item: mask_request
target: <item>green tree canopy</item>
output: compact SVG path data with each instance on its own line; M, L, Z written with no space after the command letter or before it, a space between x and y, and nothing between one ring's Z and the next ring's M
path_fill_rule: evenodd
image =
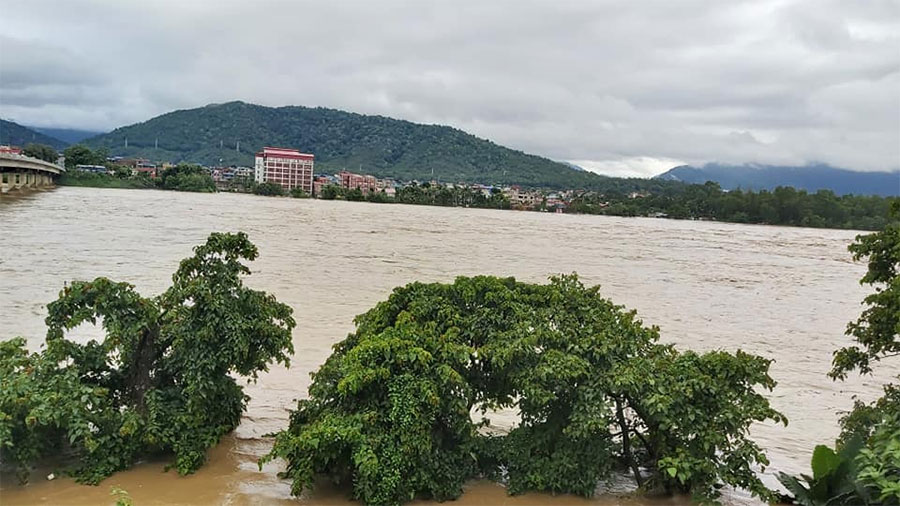
M598 287L586 288L573 275L554 278L545 286L492 277L459 278L452 284L412 284L396 289L390 297L356 319L357 330L334 348L334 352L314 376L308 399L300 400L287 430L279 433L269 458L284 457L295 495L313 484L315 475L325 475L352 488L354 498L370 504L398 504L421 496L443 500L460 496L464 481L480 475L506 481L510 492L542 491L591 495L599 481L619 466L631 468L642 488L692 492L704 500L714 500L723 484L745 488L763 498L771 497L753 470L768 463L762 450L746 436L753 421L786 421L756 389L771 389L775 383L767 374L770 361L740 352L683 353L660 343L657 329L643 326L634 314L599 296ZM522 414L520 424L501 436L485 431L488 420L473 421L473 411L485 417L496 408L514 408Z
M102 165L106 163L106 152L102 148L95 151L83 144L75 144L66 148L63 152L65 159L65 166L68 170L78 165Z
M175 468L182 474L193 472L205 462L206 450L237 425L248 399L234 375L253 380L273 362L287 364L292 350L291 331L295 324L289 308L267 293L244 288L241 277L250 273L242 261L255 259L258 251L245 234L212 233L206 243L195 248L193 256L182 261L174 275L172 286L158 297L146 298L137 293L132 285L98 278L90 282L75 281L61 291L59 299L48 305L46 350L29 354L21 338L0 343L0 447L5 461L17 464L25 477L29 465L38 459L70 447L79 461L72 472L80 482L95 483L145 456L158 453L173 454ZM106 335L102 340L81 344L66 337L65 333L84 323L101 323Z
M867 259L869 268L859 283L873 286L875 291L864 299L865 309L858 320L848 325L847 333L860 345L843 348L835 353L832 370L830 374L833 378L845 378L848 372L857 368L863 374L871 372L871 363L886 357L900 355L900 200L893 202L891 212L891 221L879 232L858 236L855 242L849 246L855 260Z
M59 155L55 149L51 146L43 144L30 143L25 145L22 151L22 154L28 156L52 163L56 163Z
M192 164L181 163L173 167L163 170L160 174L160 179L162 188L172 190L198 192L216 192L216 187L214 181L206 169L198 165Z
M263 182L265 183L256 184L253 188L253 193L258 195L271 196L282 196L285 192L283 187L279 184L271 182Z

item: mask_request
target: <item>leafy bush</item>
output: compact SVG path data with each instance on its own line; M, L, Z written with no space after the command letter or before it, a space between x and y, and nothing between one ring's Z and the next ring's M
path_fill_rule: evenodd
M339 186L333 184L329 184L322 187L319 197L325 200L334 200L342 195L342 188Z
M591 496L598 482L616 467L629 466L643 487L690 491L703 500L714 500L724 484L746 488L763 499L772 497L752 469L768 463L762 451L746 437L752 421L784 420L755 389L773 387L768 361L741 352L683 353L660 343L657 329L644 327L636 316L600 296L597 287L585 288L574 275L554 278L545 286L492 277L459 278L451 285L413 283L396 289L390 297L356 319L357 331L335 346L333 354L314 375L308 399L300 400L287 429L278 434L273 450L263 461L284 457L295 495L312 485L317 474L351 487L355 498L371 504L398 504L421 496L441 500L459 497L465 480L480 475L506 480L510 492L543 491ZM521 422L506 435L487 435L479 431L489 422L472 420L472 410L485 414L495 408L516 408L521 414Z
M175 467L181 475L192 472L204 463L206 450L237 425L248 399L233 374L253 380L274 361L286 364L292 351L291 330L295 326L290 307L279 303L271 295L244 287L241 277L250 271L241 261L255 259L258 251L245 234L212 234L204 245L196 247L194 256L183 260L174 275L172 287L157 297L144 298L131 285L98 278L90 282L75 281L61 291L59 299L48 305L46 351L29 354L21 337L0 343L0 448L5 462L16 463L24 479L29 466L41 457L71 448L79 461L72 473L79 482L95 484L111 474L128 467L141 457L158 453L173 454ZM85 322L101 322L107 337L81 344L66 338L63 334Z
M52 163L56 163L59 155L53 147L45 144L33 143L28 143L22 150L22 154L28 156Z
M344 198L349 201L361 201L365 200L365 196L362 191L358 187L353 189L347 190L345 189L343 193Z
M870 488L877 493L877 500L885 504L895 505L900 504L900 410L885 411L883 418L875 427L856 461L858 468L858 479L861 484Z
M257 195L270 196L283 196L285 192L283 187L279 184L270 182L263 182L265 183L256 184L253 188L253 193Z
M96 187L103 188L116 188L135 189L156 188L155 182L148 177L142 176L123 178L112 175L101 173L95 173L72 170L64 173L59 176L57 183L64 186Z
M204 168L198 165L181 163L174 167L161 171L160 180L162 188L172 190L196 192L215 192L216 188L214 180Z
M824 445L820 445L815 448L811 461L813 476L801 475L801 479L782 473L778 473L778 479L793 495L793 502L802 506L849 505L869 504L869 493L858 484L856 463L862 444L860 438L854 438L836 452Z
M292 189L291 188L290 195L291 197L296 198L310 198L310 195L300 187L296 187Z

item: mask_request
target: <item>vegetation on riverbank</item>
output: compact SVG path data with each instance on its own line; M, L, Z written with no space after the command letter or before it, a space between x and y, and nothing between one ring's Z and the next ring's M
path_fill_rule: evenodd
M67 171L59 176L57 183L62 186L76 186L87 187L110 188L145 189L158 187L153 180L145 176L131 176L121 177L114 175L75 171Z
M741 223L845 229L879 230L889 223L889 209L893 202L900 202L900 198L889 197L844 195L839 197L829 191L821 191L811 194L791 188L778 188L774 191L748 192L736 191L726 192L713 182L702 185L685 185L677 190L659 188L660 194L611 193L603 194L584 192L577 194L565 209L566 213L591 214L627 217L646 216ZM397 187L395 196L389 196L380 190L364 194L358 189L351 190L332 185L323 187L320 198L327 200L341 199L350 201L499 209L511 209L512 205L507 197L497 188L489 196L476 188L426 183ZM539 211L551 211L545 200L528 210Z
M111 188L146 189L153 188L181 191L198 192L216 192L215 182L206 170L199 165L182 163L175 166L157 170L156 178L145 172L136 172L130 168L108 160L105 148L93 150L82 144L74 144L64 149L66 172L62 173L57 182L63 186L73 186ZM104 172L92 172L75 169L79 164L105 168Z
M630 470L641 489L691 493L701 501L714 501L723 485L742 487L764 500L774 497L754 473L768 464L764 451L748 438L748 427L755 421L787 422L760 392L776 385L767 372L771 361L741 352L686 353L659 343L658 328L643 326L634 314L599 296L599 287L585 288L574 275L554 278L545 286L492 277L458 278L453 284L412 284L396 289L390 297L356 319L357 330L342 342L315 375L307 399L299 401L288 429L278 434L270 456L286 459L294 495L311 486L316 476L326 475L353 490L353 497L367 504L400 504L418 497L446 500L460 496L464 481L481 476L505 482L511 495L532 491L592 495L598 482L618 468ZM522 422L506 435L485 433L491 409L518 409ZM472 420L473 409L485 418Z
M234 375L254 379L273 362L288 364L291 352L292 310L266 293L245 288L241 278L250 272L242 261L256 259L257 249L244 234L212 234L204 245L196 247L194 256L183 260L173 278L173 285L161 295L147 299L136 292L132 285L98 278L90 282L74 281L62 290L58 299L48 305L46 349L29 354L22 337L0 342L0 454L4 463L16 464L24 480L32 464L44 456L73 453L78 462L71 472L79 482L93 484L149 455L166 454L174 456L173 466L181 475L193 472L206 461L206 451L238 424L248 399ZM79 344L65 335L83 323L102 323L105 339Z
M480 189L464 187L450 187L442 185L433 185L427 182L421 184L413 183L396 189L395 196L389 196L383 191L372 191L365 194L358 189L348 189L333 185L323 187L320 197L325 200L341 199L351 201L364 201L376 203L394 203L451 207L467 207L497 209L510 209L511 205L508 199L498 190L492 192L489 196L485 196Z
M772 191L723 191L717 183L708 182L704 184L683 185L676 187L660 188L657 192L637 195L618 193L599 194L595 193L585 193L573 200L568 210L575 213L598 214L618 216L646 216L661 215L676 219L701 219L728 222L864 230L880 230L889 223L889 208L893 202L900 202L900 198L892 197L846 195L838 196L827 190L810 193L789 187L779 187Z

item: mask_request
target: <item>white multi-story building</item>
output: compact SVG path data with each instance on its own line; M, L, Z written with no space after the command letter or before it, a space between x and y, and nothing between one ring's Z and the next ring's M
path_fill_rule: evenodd
M294 149L270 147L264 147L262 151L258 152L255 159L254 180L258 183L268 182L278 184L287 190L299 188L312 195L313 182L314 155L300 152Z

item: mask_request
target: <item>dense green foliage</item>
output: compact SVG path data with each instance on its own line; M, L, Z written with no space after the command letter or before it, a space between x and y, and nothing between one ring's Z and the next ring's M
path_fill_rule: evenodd
M708 182L702 185L679 185L658 188L647 195L631 198L630 192L586 193L575 199L568 209L572 212L621 216L646 216L661 213L671 218L682 219L704 219L730 222L869 230L881 230L888 222L889 208L892 202L900 202L898 198L847 195L839 197L827 189L812 194L789 187L780 187L771 192L764 190L759 192L745 191L723 191L717 183Z
M28 156L52 163L56 163L59 155L55 149L51 146L44 144L28 143L22 150L22 154Z
M107 155L104 149L92 150L85 145L75 144L65 150L67 172L61 175L58 181L59 185L113 188L159 188L169 190L197 192L216 192L215 182L207 170L198 165L182 163L170 168L159 170L158 177L153 178L145 172L134 174L129 167L121 166L107 161ZM75 165L104 165L113 174L84 172L75 169Z
M428 205L452 207L466 207L500 209L510 209L510 202L499 190L487 196L477 189L457 186L452 188L445 185L433 185L427 182L420 185L413 183L403 187L397 188L394 196L388 196L384 191L372 191L365 194L358 189L347 189L334 185L327 185L322 188L320 198L327 200L342 199L350 201L365 201L377 203L397 203L419 205Z
M70 170L79 165L107 165L108 150L101 148L94 150L83 144L75 144L66 148L63 152L65 159L65 167Z
M573 200L566 212L612 215L617 216L652 216L658 213L670 218L715 220L729 222L854 229L878 229L889 223L888 210L891 203L900 203L900 199L847 195L839 198L829 191L822 191L812 194L790 188L779 188L772 192L724 192L714 182L703 185L653 185L653 180L638 180L648 184L611 178L604 180L609 193L581 192ZM321 199L367 200L375 202L392 202L425 205L476 207L509 209L511 204L497 188L489 195L483 194L479 189L427 183L411 184L397 189L395 198L375 193L364 195L360 191L348 190L335 186L323 186ZM642 196L633 194L641 187L644 192L657 192Z
M293 198L309 198L312 196L300 187L296 187L290 190L289 195Z
M753 471L769 463L761 449L746 436L753 421L786 421L756 389L771 389L775 383L767 374L770 361L740 352L683 353L658 342L658 329L644 327L635 315L599 296L598 287L585 288L574 275L554 278L545 286L492 277L459 278L452 284L411 284L394 290L390 297L356 319L357 330L342 342L314 375L308 399L300 400L287 429L278 434L271 454L264 459L285 458L295 494L312 485L317 474L351 488L354 497L369 504L395 504L421 497L443 500L460 496L464 480L481 475L505 481L513 494L531 491L592 495L599 481L616 468L630 467L642 488L691 492L700 500L714 501L722 485L740 486L763 498L772 497ZM484 432L490 412L503 408L518 409L522 422L505 435ZM482 421L473 421L472 413L480 413Z
M812 476L802 474L800 479L780 472L778 478L793 496L793 503L805 506L848 506L870 504L869 492L857 480L856 460L861 450L861 440L857 438L836 452L824 445L820 445L815 448L811 461Z
M260 183L252 185L252 193L259 195L270 196L280 196L284 195L284 188L280 184L269 182Z
M71 170L60 175L56 182L60 185L65 186L97 187L102 188L117 188L134 189L157 188L156 182L147 176L123 177L108 174L98 173L83 172L75 170Z
M848 372L857 369L864 374L871 372L871 363L886 357L900 355L900 200L894 200L892 206L889 223L880 231L876 233L858 236L849 249L855 260L868 259L868 270L859 283L873 286L875 291L864 299L865 309L858 320L848 325L847 333L861 346L846 347L835 353L833 369L830 374L835 378L844 378Z
M253 154L265 146L288 146L315 154L317 171L325 172L351 168L379 176L388 176L406 180L430 180L434 178L444 181L490 182L562 188L578 188L589 187L603 178L594 174L575 170L563 164L503 147L447 126L422 125L380 116L368 116L324 108L290 107L273 108L239 102L230 102L168 113L138 124L124 127L88 140L89 145L108 148L115 155L140 156L156 160L183 161L203 164L252 165Z
M172 286L158 297L146 298L137 293L132 285L98 278L90 282L75 281L61 291L59 299L48 305L46 350L29 354L21 338L0 343L0 452L3 462L16 464L25 477L29 466L43 456L72 451L79 461L72 472L79 482L95 483L151 454L173 454L173 466L182 474L193 472L204 463L206 450L237 425L248 398L234 376L241 376L253 380L274 361L287 364L292 348L291 331L294 326L291 309L268 294L243 287L242 277L250 272L241 260L255 260L258 251L244 234L213 234L174 273ZM81 343L64 335L85 323L102 324L106 337Z
M11 121L0 119L0 145L23 146L30 143L36 143L48 145L57 150L63 150L69 143L41 133L34 130Z
M427 182L420 185L413 184L397 189L395 200L401 203L423 205L455 206L502 209L510 209L510 204L507 198L497 190L486 197L480 190L461 187L450 188L443 185L431 185Z
M202 167L197 165L181 163L174 167L162 170L159 176L159 184L161 188L171 190L197 192L216 192L216 187L215 182L207 171Z

